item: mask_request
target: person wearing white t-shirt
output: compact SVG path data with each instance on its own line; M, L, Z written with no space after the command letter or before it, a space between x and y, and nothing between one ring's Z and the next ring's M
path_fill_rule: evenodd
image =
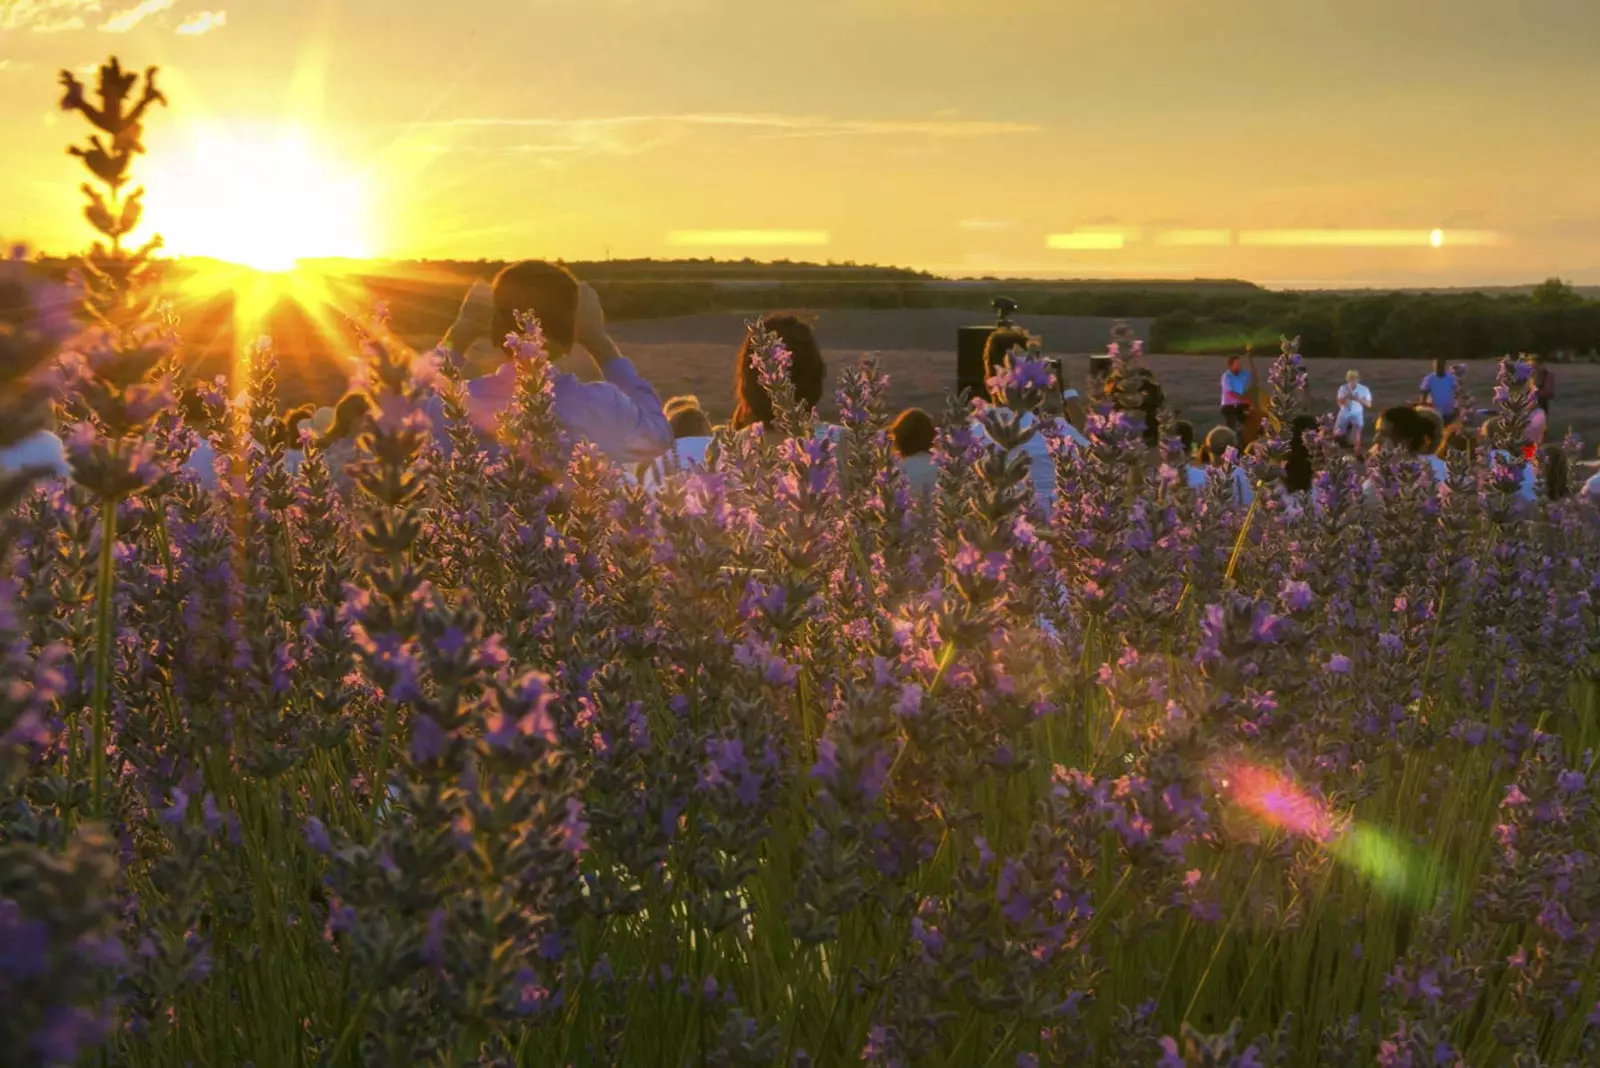
M1054 505L1056 482L1055 459L1050 450L1050 438L1059 437L1074 449L1088 445L1090 440L1062 414L1066 401L1059 380L1041 407L1039 417L1030 413L1022 417L1020 424L1023 429L1033 428L1035 433L1016 450L1028 458L1030 476L1039 506L1048 513ZM996 330L989 338L985 352L985 367L988 378L1000 373L1015 350L1027 350L1035 340L1025 332L1015 327ZM986 437L982 419L977 419L973 425L975 430Z
M1360 383L1359 372L1351 369L1347 374L1345 384L1338 390L1338 413L1335 428L1335 437L1348 441L1352 448L1360 451L1364 426L1365 412L1372 406L1373 400L1369 388Z
M56 434L48 430L40 430L8 446L0 448L0 473L15 474L26 470L38 473L40 477L50 479L64 479L71 474L63 443Z
M626 472L629 481L639 480L651 491L657 490L669 475L683 471L703 470L713 436L710 421L696 397L673 397L662 406L674 435L674 444L664 455Z
M890 436L902 470L914 492L921 494L931 491L937 485L938 469L933 463L932 451L937 435L937 428L931 416L922 408L907 408L899 414L890 427Z

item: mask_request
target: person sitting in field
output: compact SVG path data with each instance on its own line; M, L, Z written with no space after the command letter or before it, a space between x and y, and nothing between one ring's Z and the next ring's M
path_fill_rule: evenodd
M1465 428L1458 424L1451 427L1446 433L1444 441L1436 453L1447 462L1453 455L1464 453L1469 465L1475 462L1477 453L1476 446L1477 439Z
M1227 426L1216 426L1209 431L1200 449L1199 458L1205 469L1203 477L1209 478L1209 470L1225 472L1232 484L1232 498L1235 506L1249 507L1255 499L1255 491L1248 474L1238 463L1239 438L1237 432Z
M1581 490L1583 496L1600 504L1600 470L1596 470L1594 474L1587 478ZM1597 449L1597 457L1600 457L1600 449Z
M1569 463L1565 450L1556 445L1545 445L1538 452L1538 467L1544 481L1547 499L1552 502L1566 499L1570 493Z
M69 477L71 472L62 440L52 430L43 429L34 432L7 446L0 448L0 474L13 475L29 470L42 479L61 479Z
M1309 446L1305 437L1316 430L1316 420L1308 415L1301 415L1294 418L1291 425L1291 440L1283 478L1283 488L1290 493L1309 492L1313 483L1315 471Z
M1513 458L1508 452L1492 445L1500 426L1500 415L1487 420L1483 425L1480 432L1489 462L1494 463L1509 464ZM1534 462L1525 456L1521 480L1515 495L1523 501L1531 502L1537 499L1537 475Z
M1059 438L1072 448L1086 446L1090 441L1062 415L1063 405L1060 384L1058 380L1046 394L1038 416L1028 415L1022 419L1022 427L1036 427L1035 433L1018 449L1027 457L1037 502L1047 513L1053 505L1055 493L1055 462L1050 449L1050 438ZM1013 353L1026 353L1037 346L1036 339L1019 328L1008 327L995 330L987 340L984 356L986 380L1002 373ZM973 426L981 436L985 434L981 421L975 420ZM1004 399L996 395L990 403L1001 405Z
M713 436L713 430L709 416L703 410L697 397L691 396L672 397L662 406L674 436L674 444L662 457L640 464L637 476L648 489L656 489L671 473L704 467Z
M1445 427L1455 423L1459 414L1457 404L1458 382L1455 376L1449 369L1445 359L1435 359L1433 371L1422 379L1420 386L1423 400L1437 415Z
M1444 462L1436 454L1441 435L1434 421L1423 411L1407 406L1396 406L1385 411L1379 416L1375 429L1374 449L1384 446L1400 449L1426 467L1436 481L1443 481L1448 473Z
M308 404L291 409L284 414L285 437L284 444L284 468L289 475L295 475L304 459L304 450L299 447L301 425L310 422L316 414L314 406ZM184 465L184 469L194 477L204 490L215 490L220 484L217 462L217 454L209 439L203 433ZM198 390L188 389L179 396L178 404L190 429L197 429L205 425L208 419L204 403Z
M890 428L890 435L901 467L914 491L920 493L928 492L937 484L938 470L933 464L931 452L936 440L936 426L930 414L921 408L906 408L896 417Z
M769 313L759 321L760 327L777 336L789 353L790 359L788 376L797 400L808 410L814 411L821 402L826 374L826 365L811 326L799 316L789 313ZM756 359L756 332L748 332L736 356L735 379L735 405L730 427L739 432L758 425L770 431L775 427L772 401L761 381ZM839 438L840 428L831 424L822 424L818 432L834 440Z
M523 261L503 268L490 284L476 282L463 302L460 314L440 344L460 356L486 333L497 346L516 330L516 312L528 312L538 319L552 365L566 358L580 346L598 366L604 380L585 383L568 371L554 373L552 403L556 419L576 438L590 442L617 464L630 465L657 458L673 446L673 434L655 389L641 377L610 337L599 298L593 287L578 281L566 267L541 261ZM498 417L513 403L516 386L516 367L505 355L495 372L467 382L469 416L480 435L491 441L498 433ZM430 401L430 414L442 447L448 451L441 401L436 397Z
M1193 424L1186 420L1177 420L1174 425L1175 433L1183 449L1185 464L1185 482L1190 489L1197 491L1204 488L1207 476L1205 467L1196 463Z
M1366 410L1372 406L1373 401L1370 389L1361 383L1358 370L1350 370L1347 374L1345 383L1339 388L1337 400L1338 413L1334 433L1341 443L1357 451L1361 448Z

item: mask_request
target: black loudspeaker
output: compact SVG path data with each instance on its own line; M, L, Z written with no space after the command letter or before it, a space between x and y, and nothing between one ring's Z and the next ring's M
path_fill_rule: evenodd
M992 325L958 327L957 352L957 392L965 403L977 397L987 397L987 392L984 356L988 340L996 329L1013 326L1010 316L1019 308L1015 301L1005 297L998 297L991 303L998 320Z
M987 396L984 356L988 339L998 327L994 325L958 327L957 368L957 390L963 402L969 402L974 398Z

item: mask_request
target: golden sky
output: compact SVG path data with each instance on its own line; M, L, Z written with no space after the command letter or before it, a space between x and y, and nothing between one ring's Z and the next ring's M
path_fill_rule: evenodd
M150 184L150 217L179 251L214 252L218 232L242 227L248 241L302 242L296 254L361 253L407 257L743 256L892 263L948 272L1087 276L1242 277L1279 285L1516 283L1553 276L1600 282L1600 0L457 0L0 0L0 235L59 250L83 244L78 164L63 152L87 127L55 111L58 69L86 70L115 52L129 65L159 64L174 106L153 116L139 176Z

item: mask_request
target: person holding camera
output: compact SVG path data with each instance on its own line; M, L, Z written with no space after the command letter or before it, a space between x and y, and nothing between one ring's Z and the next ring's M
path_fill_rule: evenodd
M503 268L490 284L476 282L467 295L457 319L440 343L460 355L485 334L498 344L516 330L516 312L529 312L538 318L551 364L557 364L580 346L599 367L603 380L585 382L569 371L558 371L553 380L553 411L565 429L577 438L591 442L617 464L630 465L656 459L673 446L674 437L658 394L620 351L609 334L599 296L591 285L580 282L566 267L541 261L525 261ZM498 416L510 406L516 392L516 364L505 358L494 372L467 383L469 415L481 435L492 439L498 430ZM434 421L442 433L442 418Z

